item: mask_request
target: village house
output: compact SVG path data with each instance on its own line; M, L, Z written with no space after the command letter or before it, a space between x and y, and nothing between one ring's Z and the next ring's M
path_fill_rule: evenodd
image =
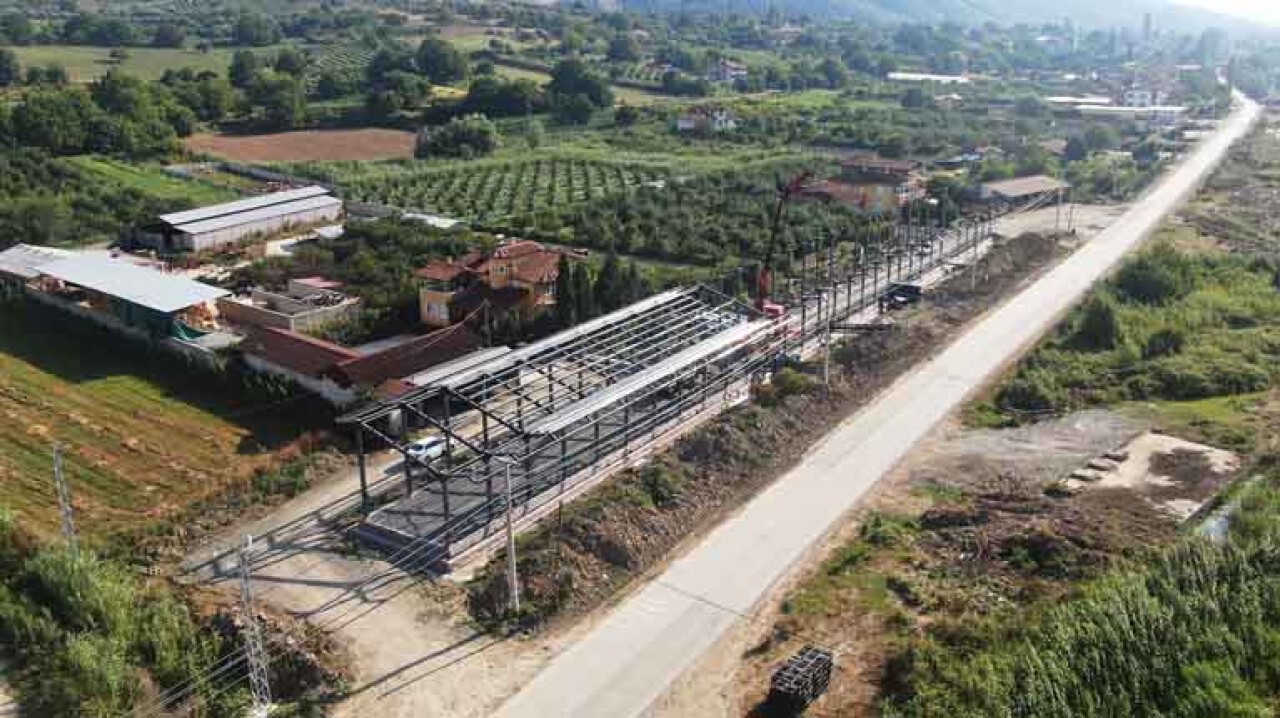
M574 251L546 247L534 241L516 240L502 243L490 253L472 252L457 260L436 260L418 269L415 273L419 280L419 306L421 321L428 326L444 327L459 321L485 303L496 315L516 311L526 318L555 302L555 286L562 257L580 256Z
M927 179L919 162L884 158L876 156L858 156L842 161L840 174L836 179L813 182L806 186L803 192L805 196L843 203L868 212L888 212L925 197Z
M287 378L338 407L350 405L367 395L382 398L395 397L412 390L420 384L416 377L480 350L481 340L466 326L460 324L423 335L394 341L387 346L369 350L347 347L286 329L260 326L251 328L239 348L246 363L255 370Z
M677 132L718 133L733 131L737 128L737 121L731 112L723 108L711 108L703 106L697 106L680 115L676 121L676 128Z
M749 67L744 63L726 59L720 59L707 73L706 79L712 82L731 83L741 80L745 81L749 74Z
M284 292L275 292L255 287L218 300L218 308L223 319L231 323L245 328L253 326L274 327L296 332L310 333L319 331L326 327L352 320L356 317L361 303L360 299L341 293L342 283L321 277L290 279Z
M1167 98L1166 92L1160 91L1155 91L1144 87L1134 86L1124 91L1122 98L1124 107L1143 108L1148 108L1159 105L1165 105Z

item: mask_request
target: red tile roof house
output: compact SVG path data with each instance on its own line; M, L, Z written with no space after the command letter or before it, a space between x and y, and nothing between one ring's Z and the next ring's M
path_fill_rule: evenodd
M807 184L802 190L802 196L837 202L851 206L867 212L888 212L925 197L927 179L918 162L883 158L874 156L860 156L842 160L840 177L832 180L820 180Z
M253 327L239 347L246 363L255 370L287 377L338 407L349 406L369 394L384 399L413 390L412 377L429 369L459 358L480 348L480 339L463 324L429 333L373 353L361 354L349 348L302 334L272 327Z
M577 258L578 254L569 250L547 247L534 241L519 240L502 243L491 254L472 252L457 260L435 260L415 272L420 281L419 304L421 321L430 326L447 326L459 320L472 309L488 299L496 311L517 310L528 316L555 302L555 286L562 257Z

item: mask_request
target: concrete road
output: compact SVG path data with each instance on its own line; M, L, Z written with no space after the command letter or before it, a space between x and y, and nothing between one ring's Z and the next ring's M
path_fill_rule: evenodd
M1109 228L959 338L939 356L900 381L814 447L807 459L714 531L688 554L619 606L586 637L560 654L498 713L505 718L629 718L640 715L733 624L749 615L761 598L852 508L870 487L891 469L933 426L1052 327L1077 300L1196 190L1236 139L1243 137L1259 116L1259 108L1244 99L1211 139L1206 141Z

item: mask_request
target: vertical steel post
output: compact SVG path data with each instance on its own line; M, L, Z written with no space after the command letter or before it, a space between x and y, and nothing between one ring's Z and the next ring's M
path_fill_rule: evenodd
M520 596L516 552L516 546L513 525L513 495L511 475L512 462L509 458L504 461L505 467L506 521L507 565L507 575L509 595L509 607L512 615L517 616L520 612Z
M369 500L367 480L366 458L363 439L364 427L362 423L357 423L356 428L356 440L357 462L361 496L361 506L362 512L368 512L369 508Z
M250 535L245 535L239 553L240 575L240 594L242 614L244 625L243 635L245 644L244 650L248 665L250 684L252 695L252 706L249 715L253 718L265 718L271 710L272 704L268 673L268 661L254 604L253 591L251 579L251 554L253 540Z

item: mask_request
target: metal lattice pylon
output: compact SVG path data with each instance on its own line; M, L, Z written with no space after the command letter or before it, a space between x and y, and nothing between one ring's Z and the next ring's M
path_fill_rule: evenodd
M77 552L77 545L73 517L73 512L69 488L65 480L62 469L61 446L56 443L53 448L53 461L54 477L60 514L61 531L73 555Z
M244 649L249 669L249 676L253 698L253 704L250 714L251 718L262 718L270 712L272 704L268 674L268 661L254 604L251 577L251 562L252 536L245 535L239 552L241 605L244 624Z

